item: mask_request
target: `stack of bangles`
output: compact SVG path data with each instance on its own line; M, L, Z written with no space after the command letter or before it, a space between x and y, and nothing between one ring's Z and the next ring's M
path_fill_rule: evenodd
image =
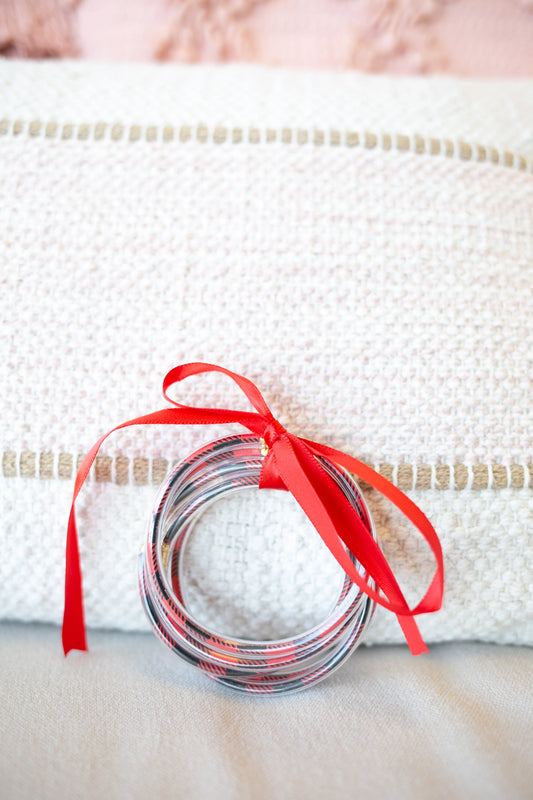
M164 484L156 505L148 534L145 551L141 554L139 574L141 594L146 612L157 634L167 646L188 662L198 667L215 680L236 690L260 694L298 691L326 677L340 666L358 644L373 615L375 604L346 574L340 592L327 618L313 628L291 638L263 641L228 638L206 629L186 608L183 598L183 567L186 545L196 523L209 505L223 496L246 489L257 489L264 458L261 440L255 435L236 435L222 439L202 448L176 467ZM321 455L317 457L326 471L336 483L373 537L377 541L375 530L367 507L357 486L349 474ZM345 548L358 573L374 587L368 574L349 551Z

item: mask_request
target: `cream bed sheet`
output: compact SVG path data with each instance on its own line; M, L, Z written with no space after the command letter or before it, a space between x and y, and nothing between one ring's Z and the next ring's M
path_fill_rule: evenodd
M92 632L89 655L76 652L63 659L56 627L4 623L0 628L0 684L2 696L0 767L0 797L10 800L80 798L132 799L207 798L226 800L372 798L520 800L530 798L533 781L533 706L531 693L532 649L471 643L435 645L429 655L414 659L404 647L363 647L330 679L307 691L283 698L256 698L230 693L177 659L149 634Z

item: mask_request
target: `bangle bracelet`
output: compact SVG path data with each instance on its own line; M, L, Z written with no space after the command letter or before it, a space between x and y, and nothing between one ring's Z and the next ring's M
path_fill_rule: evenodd
M213 502L229 493L258 488L264 453L260 439L254 435L235 435L217 441L199 450L177 466L164 483L155 507L148 533L145 550L140 556L139 577L141 597L148 617L156 633L166 645L186 661L202 670L211 678L236 690L253 693L282 693L300 690L326 677L341 665L358 644L373 615L375 603L345 574L341 589L327 618L310 629L290 638L261 641L225 637L205 628L188 610L184 601L181 569L188 538L201 515ZM359 489L350 475L323 456L317 456L325 470L336 483L376 541L376 533L367 507ZM345 549L360 575L371 582L368 574L350 552Z

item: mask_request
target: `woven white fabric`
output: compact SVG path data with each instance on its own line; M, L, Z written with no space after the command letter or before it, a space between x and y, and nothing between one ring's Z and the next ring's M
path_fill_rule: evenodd
M533 181L528 154L533 87L532 83L487 84L364 78L356 75L296 74L250 68L175 68L2 63L0 67L0 124L2 303L2 442L0 612L8 618L60 621L64 534L72 483L59 479L58 456L85 452L99 435L123 420L161 407L160 381L167 368L182 361L212 360L255 379L280 420L296 433L332 444L376 465L439 465L487 466L486 489L441 490L432 478L431 488L410 493L436 526L446 551L447 589L445 610L421 623L429 640L460 638L533 642L531 601L524 600L533 579L532 504L527 465L533 461L531 282L533 245ZM133 470L126 485L89 481L80 498L78 514L89 624L137 629L145 626L136 591L136 563L155 488L137 485ZM305 564L314 607L286 568L287 552L269 548L273 580L278 580L280 607L258 619L262 626L294 627L307 612L318 616L337 578L320 546ZM129 430L114 436L102 451L110 456L178 459L229 429ZM421 591L429 562L402 522L369 493L386 547L411 599ZM226 381L201 380L179 396L203 405L244 405L239 395ZM251 618L264 608L267 577L260 557L248 574L240 615ZM499 490L490 486L493 464L522 471L521 488ZM380 614L368 640L400 641L395 619ZM198 574L198 603L217 575L197 554L190 569ZM268 516L283 534L287 511L273 499ZM52 453L55 471L45 480L41 458ZM217 530L227 528L235 512L221 509ZM217 553L213 527L203 547ZM259 537L264 531L264 517L253 522ZM226 586L235 588L229 562Z
M96 122L149 125L188 124L256 126L260 129L290 127L299 128L328 127L390 133L418 134L482 143L533 157L533 130L531 122L532 86L529 80L502 81L460 80L448 77L397 78L386 75L370 75L350 71L331 73L325 71L270 69L258 66L226 65L191 67L178 64L162 64L155 68L146 64L103 64L77 61L39 62L25 60L4 62L2 66L2 114L24 120L52 120L63 123Z
M533 602L530 589L533 567L531 528L533 501L528 491L507 490L482 492L449 490L408 493L430 518L439 533L445 553L447 587L443 611L420 618L421 630L428 641L463 639L533 644ZM329 592L334 592L337 584L328 554L323 554L314 538L305 551L311 562L306 568L307 579L320 594L318 600L307 593L294 597L291 574L276 548L268 548L269 568L266 572L260 547L263 531L258 513L250 518L247 530L252 540L247 549L253 553L245 572L235 569L235 561L224 553L224 542L218 541L209 524L201 532L200 543L209 543L202 555L194 547L189 561L198 586L192 599L203 620L223 629L229 622L244 632L269 634L292 631L322 612ZM2 489L3 558L0 564L1 605L3 616L13 619L59 622L62 616L65 524L71 500L71 482L16 479L5 480ZM148 630L137 587L138 558L155 494L155 487L89 483L78 503L87 619L92 627L113 627L129 630ZM398 514L392 514L386 502L370 492L369 504L383 537L384 549L410 601L414 601L430 576L431 561ZM262 512L268 507L270 528L266 536L267 544L287 536L298 540L299 530L287 525L287 506L284 495L274 498L263 499ZM403 642L402 634L393 615L379 610L365 638L366 642ZM226 517L224 507L219 511L220 530L239 519L238 503ZM272 585L280 591L270 607L265 603ZM222 573L216 557L229 567L227 574ZM291 545L283 541L281 552L290 552ZM233 582L240 582L238 597ZM229 607L221 610L221 598ZM16 543L9 540L16 530Z

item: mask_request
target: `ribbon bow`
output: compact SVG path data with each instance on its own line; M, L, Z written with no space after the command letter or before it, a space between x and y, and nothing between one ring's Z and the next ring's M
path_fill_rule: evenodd
M416 615L437 611L442 606L444 573L442 550L437 534L426 516L403 492L365 464L340 451L290 433L274 418L258 388L247 378L215 365L200 363L191 363L174 367L163 379L163 395L173 406L122 423L100 438L84 458L76 477L67 533L66 558L65 603L62 636L65 655L72 649L87 650L82 591L82 582L75 517L75 502L103 441L113 432L130 425L240 423L264 440L267 450L260 476L260 488L286 489L291 492L345 572L372 600L396 614L410 649L414 656L427 651L415 620ZM425 594L415 608L410 608L383 554L365 525L335 482L322 466L316 456L323 456L367 482L395 504L418 529L430 546L437 564L437 569ZM191 407L176 402L168 396L168 390L174 384L192 375L207 372L220 372L235 380L258 413L237 410ZM346 551L343 543L362 565L378 590L359 574Z

